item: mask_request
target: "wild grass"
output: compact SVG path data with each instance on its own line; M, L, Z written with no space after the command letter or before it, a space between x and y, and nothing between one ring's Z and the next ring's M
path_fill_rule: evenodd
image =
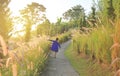
M1 56L0 63L0 72L1 76L39 76L44 68L45 64L47 60L50 49L50 42L48 40L49 37L44 35L41 37L42 36L38 37L33 37L29 42L25 42L21 40L20 41L16 40L14 49L12 48L13 49L6 48L10 46L14 47L11 45L7 46L7 45L2 37L3 36L0 36L0 40L2 47L0 48L2 48L0 52L2 53L0 54L4 56ZM66 33L55 36L58 37L59 37L60 43L61 43L68 40L70 36L70 33L68 32ZM53 38L55 38L54 36ZM17 48L16 46L17 44ZM3 61L4 59L4 63ZM14 40L13 41L14 43Z
M1 48L2 51L1 54L2 52L5 57L8 53L7 46L2 36L0 34L0 42L1 46L2 50Z
M39 37L39 38L37 37L33 38L30 42L26 43L24 42L20 42L19 41L18 46L17 48L13 50L8 50L10 51L6 52L8 49L6 50L7 47L2 37L0 39L2 41L0 41L3 48L1 49L4 51L6 51L1 53L5 56L0 59L1 60L5 59L3 60L5 60L4 63L1 63L2 67L1 65L0 70L1 76L39 76L45 63L45 62L47 59L48 54L49 50L49 44L47 40L47 37L45 36L43 37Z
M77 33L75 32L77 35L73 37L73 40L76 40L76 43L79 44L79 47L78 47L80 51L86 53L86 52L90 54L92 58L94 56L97 60L98 62L103 61L101 62L106 62L110 61L108 60L109 58L110 50L109 49L112 44L110 37L109 31L108 33L107 31L102 29L103 28L96 28L92 30L93 31L88 33L90 34L81 33ZM107 59L108 61L106 61Z
M82 30L74 30L73 33L73 49L79 53L84 53L88 55L90 55L90 57L94 60L95 60L99 63L103 63L109 65L109 67L112 67L112 71L113 69L116 73L114 74L117 76L118 73L120 68L119 65L120 67L120 63L119 59L120 55L119 49L120 51L120 25L119 27L120 23L120 20L118 19L117 18L115 22L114 22L110 20L107 21L109 22L103 22L104 26L102 25L98 27L94 28L92 28L92 31L86 33L86 31L82 32L80 31Z
M77 52L72 49L73 48L72 43L67 49L65 52L65 54L74 68L77 72L77 74L78 72L80 76L113 76L113 73L108 69L109 68L104 65L101 65L92 61L91 60L88 56L84 56L83 54L79 54L78 56Z
M64 33L63 33L58 36L59 40L60 38L59 42L62 43L69 40L71 36L71 32L69 31Z
M93 28L92 31L86 34L85 32L81 33L79 32L81 31L78 31L74 32L75 37L74 35L73 37L73 41L76 41L76 44L80 44L78 46L80 52L82 52L86 54L88 53L92 58L94 55L95 59L97 59L98 62L110 63L111 60L110 55L110 48L112 44L112 38L110 36L111 33L108 31L111 29L105 29L104 27L104 29L101 27L98 28Z
M112 67L115 71L116 71L115 76L119 76L119 72L120 66L119 68L120 64L120 59L119 61L120 55L120 51L119 53L120 49L120 25L119 27L120 23L120 21L118 18L114 23L114 31L112 36L113 42L113 44L110 49L111 49L111 55L112 63L111 61ZM118 70L118 71L117 72L117 70Z

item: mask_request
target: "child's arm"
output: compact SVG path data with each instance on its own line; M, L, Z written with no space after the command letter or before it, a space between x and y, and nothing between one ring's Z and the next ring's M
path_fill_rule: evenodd
M54 41L49 39L48 41L52 41L52 42Z

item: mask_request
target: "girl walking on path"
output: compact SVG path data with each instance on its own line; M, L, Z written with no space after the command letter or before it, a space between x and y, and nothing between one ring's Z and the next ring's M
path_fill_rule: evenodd
M60 47L61 49L61 47L58 41L60 39L56 38L56 40L48 40L52 42L51 51L54 52L54 56L56 59L56 55L59 49Z

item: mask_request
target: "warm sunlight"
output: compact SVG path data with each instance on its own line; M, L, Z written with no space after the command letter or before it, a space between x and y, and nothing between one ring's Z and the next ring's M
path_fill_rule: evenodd
M23 26L19 24L18 24L15 26L14 27L15 30L19 30L23 29Z
M23 9L26 5L31 3L32 2L38 2L39 4L43 4L46 8L46 15L48 19L52 22L56 22L57 17L61 17L64 12L74 6L79 4L83 6L85 9L86 13L90 12L90 9L92 5L92 0L51 0L53 1L49 0L28 0L30 1L26 0L11 0L10 7L12 11L13 15L18 15L18 10Z
M14 24L14 28L12 32L11 32L13 35L13 37L22 36L24 35L24 29L23 25L20 24L16 24L15 26Z
M46 8L46 17L52 22L56 22L57 20L57 18L61 17L64 12L74 6L78 4L81 4L85 9L87 14L90 10L90 8L92 1L93 0L87 0L87 3L86 0L80 0L82 1L76 0L52 0L54 1L48 0L28 0L30 1L24 0L11 0L11 2L9 6L12 12L13 17L14 16L18 16L19 14L19 10L20 10L27 6L27 4L30 4L32 2L38 2L40 4L44 5ZM17 31L22 29L23 26L21 25L20 27L20 24L18 24L14 27L16 31L17 29ZM33 29L36 27L34 26L31 28Z
M0 76L120 76L120 8L120 0L0 0L0 57Z

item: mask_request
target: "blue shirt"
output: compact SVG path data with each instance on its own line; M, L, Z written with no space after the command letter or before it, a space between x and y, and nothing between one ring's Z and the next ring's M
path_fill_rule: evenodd
M52 43L51 50L57 52L58 52L59 47L60 49L60 45L57 41L53 40L49 40L53 42Z

